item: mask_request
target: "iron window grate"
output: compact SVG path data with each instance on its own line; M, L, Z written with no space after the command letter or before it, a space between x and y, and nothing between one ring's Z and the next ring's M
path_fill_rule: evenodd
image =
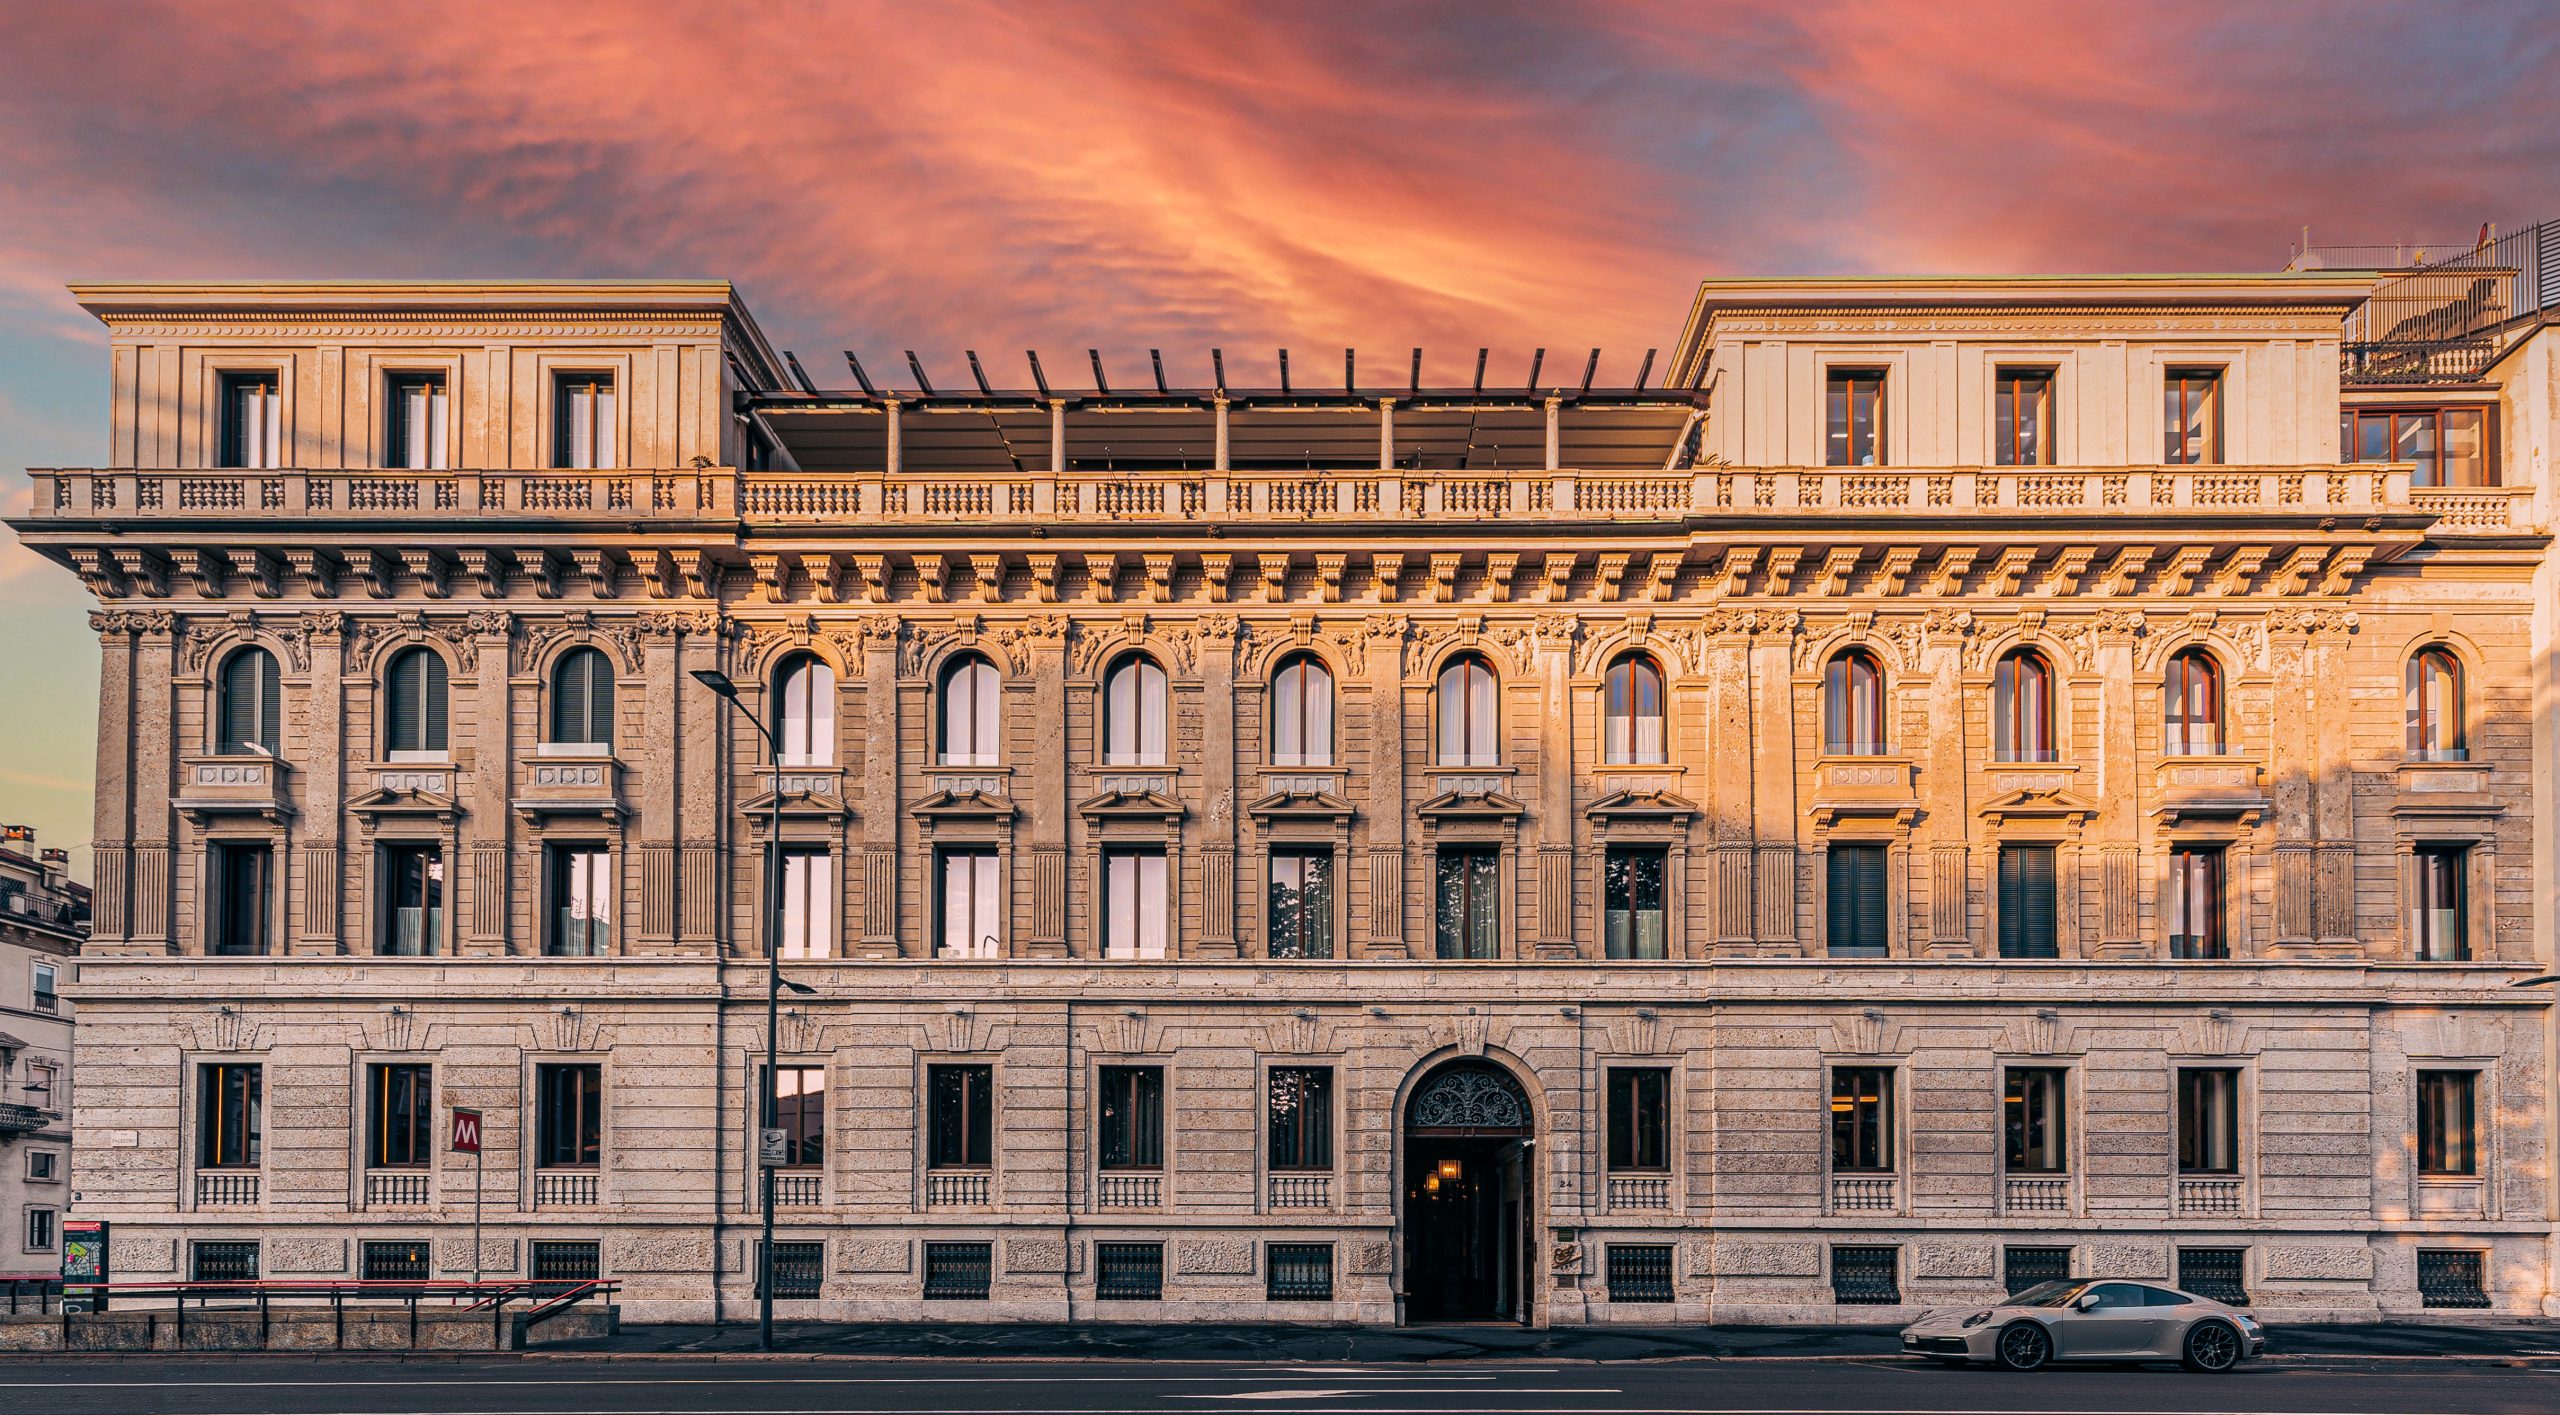
M2184 1290L2231 1306L2248 1306L2250 1301L2245 1285L2245 1248L2195 1248L2180 1250L2178 1256L2178 1286Z
M923 1297L929 1300L986 1300L990 1293L991 1245L984 1242L930 1242L925 1245L925 1275Z
M430 1276L429 1248L425 1242L397 1241L368 1241L362 1244L362 1274L365 1281L426 1281Z
M2065 1280L2070 1276L2072 1249L2068 1247L2033 1246L2005 1248L2004 1279L2007 1292L2012 1295L2049 1281Z
M1606 1276L1609 1301L1613 1303L1667 1303L1674 1300L1672 1273L1672 1246L1657 1244L1609 1244L1606 1248Z
M259 1275L259 1242L252 1241L196 1241L191 1246L191 1274L194 1281L256 1281Z
M1832 1284L1836 1303L1844 1305L1898 1305L1902 1300L1898 1283L1898 1248L1890 1246L1833 1246L1832 1251Z
M573 1282L592 1281L600 1278L599 1244L594 1241L535 1241L531 1246L531 1277L538 1282Z
M2488 1308L2491 1304L2484 1285L2484 1255L2477 1251L2447 1250L2421 1250L2418 1254L2418 1284L2423 1306L2430 1308Z
M823 1243L819 1241L775 1242L772 1249L772 1296L777 1299L811 1299L821 1296L823 1269Z
M1102 1300L1158 1301L1162 1298L1164 1245L1160 1243L1106 1242L1096 1244L1097 1283L1096 1298Z
M1333 1296L1333 1245L1326 1243L1272 1243L1267 1250L1266 1299L1272 1301L1330 1301Z

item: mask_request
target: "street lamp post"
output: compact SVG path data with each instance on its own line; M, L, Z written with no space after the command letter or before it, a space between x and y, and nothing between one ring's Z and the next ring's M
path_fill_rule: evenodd
M773 1349L773 1296L775 1164L765 1150L766 1137L777 1126L778 998L784 984L779 968L783 900L780 873L780 845L782 790L780 745L771 730L741 702L735 683L718 670L695 670L691 676L733 707L755 729L768 748L772 774L766 853L765 888L771 902L766 912L767 994L766 1061L761 1081L757 1155L760 1171L762 1238L757 1267L760 1349ZM813 991L793 983L794 992Z

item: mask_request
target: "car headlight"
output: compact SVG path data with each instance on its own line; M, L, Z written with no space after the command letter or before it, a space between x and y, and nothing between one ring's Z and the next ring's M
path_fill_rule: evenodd
M1972 1314L1963 1319L1962 1326L1966 1328L1976 1327L1990 1321L1994 1315L1993 1311L1987 1309Z

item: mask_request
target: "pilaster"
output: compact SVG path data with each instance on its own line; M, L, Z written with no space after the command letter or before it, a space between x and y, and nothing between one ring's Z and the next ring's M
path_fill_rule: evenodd
M1202 817L1196 829L1201 856L1199 895L1201 926L1196 955L1209 958L1239 957L1235 877L1237 780L1234 666L1238 620L1233 614L1212 613L1199 618L1198 672L1205 710L1201 715Z
M2098 778L2095 799L2103 803L2095 821L2099 903L2094 956L2101 958L2139 958L2151 953L2139 934L2138 885L2140 870L2138 803L2144 795L2136 778L2135 744L2134 647L2143 625L2139 611L2108 611L2099 613L2095 627L2095 660L2100 692Z
M1060 958L1067 956L1069 781L1070 746L1066 678L1069 625L1057 616L1042 615L1027 623L1024 644L1031 661L1034 729L1024 779L1030 787L1032 914L1027 953L1033 957Z
M462 837L469 864L467 876L469 932L462 937L460 952L469 955L503 955L510 952L511 863L509 849L513 816L508 803L514 772L509 662L514 618L504 610L473 611L465 626L475 666L472 688L475 723L467 767L460 750L454 753L465 789ZM539 952L538 936L516 951ZM523 877L529 882L540 877L530 866Z
M903 829L900 776L898 680L898 649L905 627L895 616L877 615L862 621L860 638L865 752L860 810L863 857L864 931L859 947L860 956L876 958L898 957L903 952L898 928L902 899L898 866Z
M1406 841L1407 832L1404 644L1410 625L1402 615L1377 615L1360 625L1364 651L1360 656L1370 689L1370 805L1368 815L1368 863L1367 957L1402 958L1411 954L1405 928Z
M133 827L130 864L130 951L150 953L174 952L172 858L173 813L170 807L174 766L173 677L177 627L175 616L166 610L126 611L127 622L137 637L132 675L134 748L130 760Z
M302 908L287 947L296 954L330 955L344 952L342 933L346 905L344 881L353 872L345 855L345 763L360 747L345 740L345 619L336 610L303 613L294 632L308 654L307 715L297 779L300 790L298 861Z
M133 836L133 755L136 743L132 725L135 663L131 615L124 611L96 611L89 622L101 639L101 681L97 728L96 777L94 816L92 934L84 947L99 953L126 952L132 930L131 843Z

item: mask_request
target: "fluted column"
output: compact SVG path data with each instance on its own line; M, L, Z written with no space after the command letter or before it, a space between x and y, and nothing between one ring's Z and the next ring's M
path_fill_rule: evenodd
M1362 660L1370 691L1370 801L1368 813L1368 896L1366 950L1369 957L1400 958L1411 956L1405 923L1407 813L1405 757L1403 644L1410 625L1403 615L1381 615L1368 618L1361 627L1364 649Z
M96 611L89 622L101 639L101 683L97 726L96 781L93 814L93 918L86 950L103 954L125 952L131 930L131 844L133 837L133 705L135 661L131 617L127 611Z
M904 824L900 785L898 652L903 626L893 615L867 617L861 627L865 757L862 783L861 836L863 843L864 930L859 952L863 957L894 958L902 953L900 918L902 898L898 865ZM929 944L917 952L930 954Z
M2138 958L2157 952L2142 940L2138 926L2139 826L2145 794L2137 777L2135 756L2134 645L2143 625L2140 611L2101 611L2095 624L2096 666L2101 686L2099 774L2094 797L2101 805L2095 825L2099 905L2096 956L2104 958Z
M1572 615L1542 615L1536 626L1536 664L1542 700L1536 804L1538 899L1537 932L1532 951L1539 959L1568 959L1576 956L1574 892L1577 824L1573 807L1575 772L1573 746L1572 655L1582 627Z
M174 952L176 940L171 916L174 899L171 863L174 820L171 805L176 749L172 699L176 617L166 610L126 611L137 636L132 672L134 753L130 759L132 810L129 952Z
M1756 708L1753 720L1753 829L1756 846L1754 889L1757 905L1754 932L1758 953L1783 955L1803 952L1796 921L1798 816L1794 751L1796 729L1792 687L1792 654L1800 616L1792 611L1761 611L1750 648L1752 693Z
M1928 913L1920 952L1927 957L1967 957L1978 951L1970 933L1971 866L1967 699L1962 676L1967 642L1974 629L1970 611L1940 608L1924 616L1920 650L1926 725L1917 751L1923 821L1922 836L1928 862Z
M1198 670L1204 702L1212 708L1202 714L1203 817L1196 831L1202 863L1199 891L1201 926L1197 955L1207 958L1239 957L1235 861L1236 851L1237 775L1234 683L1237 618L1230 613L1203 614L1197 622L1200 638Z
M475 722L469 770L459 773L465 787L462 835L469 862L469 928L460 951L469 955L502 955L513 952L539 953L539 931L510 947L512 905L510 843L514 818L508 805L516 770L509 697L513 617L503 610L472 612L465 627L473 653ZM538 869L528 868L526 879L538 878Z
M1032 916L1027 953L1034 957L1066 957L1067 951L1069 776L1068 711L1066 681L1067 620L1043 614L1025 624L1025 644L1031 659L1034 729L1023 777L1030 789Z

